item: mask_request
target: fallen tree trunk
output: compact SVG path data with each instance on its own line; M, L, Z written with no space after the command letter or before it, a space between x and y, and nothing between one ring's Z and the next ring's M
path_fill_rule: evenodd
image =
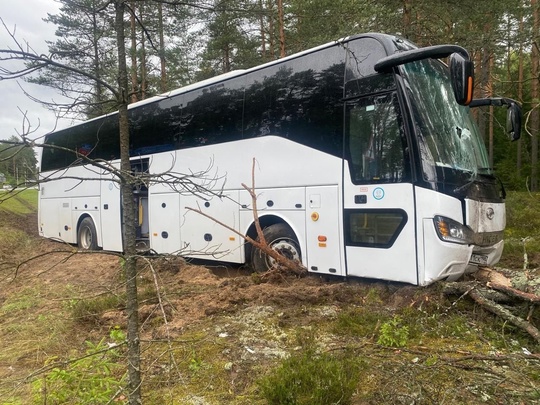
M516 302L516 300L528 302L533 304L539 302L540 298L539 296L521 291L508 286L488 283L485 286L478 282L475 281L471 282L455 282L446 284L443 288L443 293L447 295L461 295L462 297L469 296L479 305L494 314L509 322L527 333L538 343L540 343L540 331L530 322L520 317L515 315L509 310L500 305L498 302L506 302L504 303ZM500 291L493 290L498 288Z
M500 305L484 297L480 292L476 290L472 290L469 294L473 300L491 312L495 314L508 321L514 325L528 333L532 337L536 340L537 343L540 343L540 331L533 325L529 322L511 313L511 312Z

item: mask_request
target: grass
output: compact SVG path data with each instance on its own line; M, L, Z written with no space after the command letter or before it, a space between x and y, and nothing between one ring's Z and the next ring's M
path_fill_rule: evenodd
M305 405L350 404L358 382L360 364L344 354L336 355L321 353L308 349L298 353L294 354L270 372L258 382L260 388L261 396L271 405Z
M0 212L5 211L21 215L28 214L37 211L38 199L38 191L35 189L25 189L23 190L16 190L12 192L5 192L0 193Z
M524 265L524 255L526 252L528 262L526 267L531 268L540 267L540 214L540 193L516 192L510 192L507 196L506 204L507 218L507 223L505 233L505 245L503 255L500 262L500 266L511 268L522 268Z

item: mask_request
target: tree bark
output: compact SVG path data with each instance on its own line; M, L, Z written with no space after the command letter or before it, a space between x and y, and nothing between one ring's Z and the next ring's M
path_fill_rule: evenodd
M523 91L524 69L523 41L524 25L524 16L523 9L524 5L522 3L521 8L519 26L519 34L520 42L519 40L518 71L518 101L523 104ZM522 137L517 142L517 151L516 166L518 177L521 171L522 165Z
M410 0L403 0L403 34L405 38L410 39L411 39L411 34L410 36L412 25L412 19L411 15L412 11L412 1Z
M143 100L147 98L148 83L146 49L146 35L144 27L144 3L141 3L139 10L139 19L141 26L141 40L140 65L140 76L141 80L140 91L140 99Z
M160 69L160 89L163 94L168 90L168 84L167 71L165 49L164 31L163 16L163 7L162 3L158 3L158 19L159 41L159 47Z
M494 291L484 287L479 282L456 282L454 283L448 283L443 287L443 292L448 295L453 295L462 294L462 297L468 295L480 306L507 321L526 332L540 344L540 331L532 324L526 320L515 315L507 309L496 302L503 302L508 303L515 298L533 303L539 302L540 297L517 290L506 286L494 284L487 284L490 287L501 291Z
M540 52L539 48L540 22L540 15L537 0L531 0L531 7L533 15L532 47L531 62L531 73L532 77L531 84L531 100L532 100L530 121L531 141L531 170L530 191L534 192L538 190L538 133L540 129L539 94L539 72Z
M268 25L269 33L268 37L269 47L269 55L272 60L276 59L275 48L275 35L274 16L273 12L274 6L273 0L267 0L268 20Z
M125 0L116 0L115 26L118 52L118 84L119 94L118 107L121 165L121 187L123 231L124 267L126 282L127 343L128 349L128 389L129 405L142 404L141 393L140 346L138 310L137 283L136 253L135 204L133 199L129 150L128 99L128 72L126 60L125 34L124 29Z
M489 144L488 152L489 160L489 165L492 169L494 166L494 107L490 105L489 110L488 122L489 124L488 128ZM493 79L490 73L488 81L489 97L493 97ZM489 72L492 72L494 67L494 59L493 55L490 55L489 64Z
M101 103L104 101L103 96L103 88L100 82L101 78L101 70L99 52L99 46L98 23L95 11L92 16L92 21L93 37L92 41L93 53L93 73L99 80L95 82L95 90L96 92L95 101L98 107L94 109L96 117L104 113Z
M130 52L131 60L131 71L130 69L131 77L131 102L133 103L138 101L138 94L139 90L138 81L137 51L137 26L135 12L136 14L136 6L133 1L130 6L131 10L130 17L130 28L131 48Z
M481 293L476 290L472 290L469 294L473 300L479 304L484 308L496 315L508 321L519 328L527 332L530 336L534 338L537 343L540 343L540 331L534 326L530 323L523 319L516 316L506 309L500 305L484 297Z
M279 31L280 53L280 58L284 58L286 56L285 47L285 38L284 19L284 15L283 0L278 0L278 9Z
M263 62L266 62L267 58L266 51L266 37L264 19L264 9L263 0L259 0L260 13L259 18L260 29L261 43L261 55Z

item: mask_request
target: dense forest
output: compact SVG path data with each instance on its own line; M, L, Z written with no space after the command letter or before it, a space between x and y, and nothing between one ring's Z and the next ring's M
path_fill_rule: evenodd
M538 135L540 124L538 95L540 16L537 0L450 1L412 0L198 0L177 1L127 0L130 19L126 23L127 62L130 76L131 103L193 82L233 70L250 67L346 36L364 32L383 32L401 35L422 46L453 42L467 48L475 59L476 97L505 96L521 101L524 109L525 130L520 141L510 144L504 134L505 119L503 110L486 107L475 113L489 151L491 161L498 175L510 190L538 190ZM91 118L116 109L113 95L103 83L115 81L117 63L115 50L114 11L108 6L109 0L60 0L60 13L46 16L45 21L55 25L57 39L49 43L50 53L55 60L92 74L97 80L90 86L87 76L78 75L76 69L66 72L52 68L44 70L29 80L51 86L75 101L68 108L80 118Z

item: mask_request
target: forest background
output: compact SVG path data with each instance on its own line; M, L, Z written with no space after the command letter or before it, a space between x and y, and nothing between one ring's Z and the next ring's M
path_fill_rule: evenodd
M488 108L475 111L495 171L510 190L538 190L539 89L538 84L540 13L536 0L519 1L321 0L308 1L260 0L184 1L174 0L59 0L60 12L45 19L57 27L57 40L50 42L46 65L40 64L39 54L26 65L25 80L51 87L68 101L47 105L59 116L83 120L125 108L126 93L132 103L215 75L264 63L344 36L373 31L399 34L422 46L445 43L458 43L469 50L476 64L476 97L506 96L519 100L524 107L525 127L523 139L511 145L504 136L505 113ZM175 326L167 320L165 306L161 306L165 326L159 331L160 321L143 313L144 363L171 353L170 364L145 363L145 383L152 398L165 381L171 398L178 398L179 385L185 385L186 393L193 393L197 385L221 400L225 395L248 404L268 387L278 386L272 380L255 390L252 375L262 375L261 358L244 356L257 353L250 347L256 344L261 353L269 347L267 343L246 341L238 326L229 333L230 315L250 301L261 305L276 301L276 327L321 325L317 311L307 324L296 320L305 316L303 303L322 297L317 303L344 303L343 308L363 305L369 301L379 307L382 295L396 298L391 288L375 289L353 286L342 297L341 287L310 279L303 295L293 281L287 281L292 292L286 299L271 295L279 289L261 287L258 276L222 280L212 272L203 273L203 282L189 284L202 276L198 268L183 281L162 283L170 287L170 293L184 301L175 303ZM87 299L89 291L66 302L65 298L49 300L31 326L42 323L51 329L53 301L64 303L59 311L71 311L76 322L86 321L90 326L72 328L75 339L63 330L70 322L59 323L54 335L70 341L101 342L88 348L90 355L111 349L113 358L102 366L106 373L90 378L89 388L109 382L103 403L125 399L115 378L108 379L113 364L117 366L116 346L97 338L104 329L111 329L113 341L123 342L122 331L114 326L122 323L123 298L107 285L105 290L91 295L114 299L105 310L77 313L84 306L98 301ZM27 347L11 345L3 373L17 383L14 392L31 380L36 403L54 403L49 395L65 394L75 403L81 403L72 393L98 395L90 389L81 389L77 368L68 369L68 364L80 364L86 376L88 367L79 360L62 360L66 346L51 338L36 357ZM482 388L484 394L498 402L501 395L538 399L536 383L521 384L525 368L531 364L526 344L505 338L499 346L488 341L487 355L466 354L468 359L495 362L483 374L500 376L499 355L492 347L522 350L506 359L525 362L510 369L514 376L503 375L504 381L512 381L501 394L499 378ZM60 273L58 264L32 265L28 280L51 273L45 283L29 284L38 290L64 284L79 294L81 286L104 281L117 263L82 255L73 266ZM426 347L426 332L436 330L432 323L413 330L416 318L403 327L403 318L392 317L390 312L372 318L371 326L362 333L381 346L401 347L407 344L409 327L416 347ZM11 282L1 314L6 327L5 341L29 343L33 338L23 339L19 323L21 310L36 309L36 302L23 302L24 295ZM13 154L14 139L8 152L14 157L6 160L0 147L0 170L11 184L21 184L34 175L37 161L31 149ZM423 308L432 302L445 319L450 304L439 307L435 294L403 296L411 290L403 289L395 307L419 309L415 316L433 316ZM418 385L431 396L425 403L443 403L448 389L423 385L424 376L417 376L404 400L407 404L418 395ZM184 320L176 308L185 308L185 314L208 323L192 340L176 341L182 348L172 347L170 331L183 336L193 319ZM313 336L294 329L288 337L280 333L278 338L295 347L307 347L301 359L313 359ZM410 364L421 363L430 374L444 354L430 348L428 358L421 351L403 364L408 373ZM350 320L323 309L356 336L357 326L367 324L365 311L346 313ZM477 403L477 383L462 391L461 377L454 380L456 403ZM13 252L26 253L19 245L26 240L18 233L0 256L14 261ZM472 334L461 318L450 331L438 334L435 339ZM126 285L139 278L153 288L154 271L133 274L125 271ZM119 83L120 90L106 84L115 82L127 60L129 71L129 88ZM397 393L381 394L378 389L364 394L375 403L385 403ZM211 329L230 346L214 353L201 344L209 342L213 351L222 343L207 339ZM91 265L100 269L103 277L81 277L80 270ZM22 378L22 367L44 362L46 366ZM162 343L170 345L161 353L151 357L149 350ZM314 375L313 369L326 370L328 365L310 364L305 375ZM330 351L351 350L347 338L339 348L324 346ZM152 297L150 314L154 313L163 295ZM363 381L374 381L373 367L367 367ZM519 258L526 256L526 235L520 242ZM254 308L256 315L272 314L275 309ZM216 390L216 375L223 375L223 390ZM75 381L73 389L61 388L55 383ZM128 354L128 370L141 370ZM128 252L122 266L127 269L134 254ZM475 331L482 320L465 321ZM130 389L130 403L138 403L140 398ZM130 197L123 200L131 201L132 185L122 182ZM536 382L539 374L535 371L526 377ZM193 311L193 298L198 300L199 313ZM15 223L12 215L2 220L7 224ZM199 302L211 298L211 303L204 308ZM218 330L218 318L223 317L223 330ZM485 339L483 334L472 340L477 344ZM188 386L185 368L193 375ZM199 376L209 369L203 385ZM136 381L128 377L130 385L141 388ZM126 306L129 320L131 311L128 296ZM238 291L252 287L249 296ZM19 43L22 48L32 49L32 44ZM28 296L42 297L28 288ZM175 363L180 350L183 364ZM27 330L32 337L46 335ZM42 252L51 251L44 240ZM128 46L127 58L119 49ZM449 358L440 363L454 364L454 359ZM380 385L391 386L384 376ZM127 345L140 338L129 339L129 321ZM237 325L251 325L244 318ZM57 397L57 403L67 403L65 398ZM291 370L298 369L292 356ZM66 296L56 292L43 295ZM272 335L265 329L259 335ZM27 280L18 278L21 287ZM525 261L524 270L533 262ZM56 69L58 64L70 69Z
M131 17L126 23L131 103L198 81L237 69L243 69L274 60L345 36L368 32L382 32L401 35L422 46L446 43L458 44L469 50L475 62L475 97L506 96L517 100L523 105L525 125L521 140L511 144L506 140L504 109L489 107L474 110L489 153L490 162L507 189L538 191L538 134L540 129L539 96L539 64L540 12L537 0L461 0L455 1L405 0L234 0L153 2L149 0L126 1ZM58 116L84 120L117 110L115 98L99 81L114 82L117 72L116 39L114 31L114 12L105 0L57 0L61 5L59 14L44 16L45 21L56 26L56 40L48 43L51 59L76 68L68 72L53 68L42 70L26 80L49 86L74 103L48 105ZM16 184L35 174L36 159L29 150L6 160L0 159L0 170L7 183ZM85 76L76 74L77 69L91 74L99 80L91 85ZM10 145L0 145L0 158L3 152Z

